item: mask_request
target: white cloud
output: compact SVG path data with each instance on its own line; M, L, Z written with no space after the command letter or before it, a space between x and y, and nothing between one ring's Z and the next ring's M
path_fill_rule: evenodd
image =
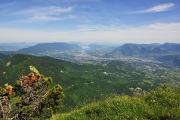
M62 8L64 7L52 6L49 6L45 7L34 7L30 9L27 9L15 12L14 14L16 15L20 14L18 15L23 15L21 14L26 15L35 15L33 14L37 15L35 14L46 15L52 15L66 13L70 12L74 9L71 7L66 7Z
M38 22L41 21L54 21L61 20L65 18L68 19L66 18L71 18L72 20L72 17L68 17L71 15L67 14L73 11L73 8L71 7L61 7L53 6L50 6L46 7L34 7L36 8L27 9L15 12L10 15L20 15L25 17L25 19L19 21L33 22L38 21Z
M168 11L172 9L175 5L174 3L165 3L161 4L154 6L153 7L138 11L134 12L137 13L155 13Z
M75 29L76 30L63 31L49 32L41 30L37 31L38 30L30 30L11 28L0 28L0 42L22 42L26 41L33 42L54 42L63 41L67 42L71 41L88 42L95 42L116 43L155 43L172 42L176 42L180 43L180 35L179 37L180 31L180 22L175 22L177 23L156 23L143 26L135 27L124 27L118 26L120 27L110 26L94 26L96 27L90 26L85 28L85 25L83 28Z
M54 21L61 20L61 18L52 16L44 15L45 16L41 15L42 16L38 15L35 15L37 16L32 16L30 19L30 21Z
M34 22L43 21L58 21L68 19L72 19L77 18L75 16L71 15L67 15L62 17L60 16L56 16L42 15L37 15L33 16L30 18L19 22L27 22L25 23L29 22L33 22L36 21Z

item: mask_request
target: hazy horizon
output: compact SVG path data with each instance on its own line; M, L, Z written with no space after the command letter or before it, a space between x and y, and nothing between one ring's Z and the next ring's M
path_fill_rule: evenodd
M14 46L18 45L22 46L31 45L29 46L33 45L51 43L65 43L72 44L85 45L89 45L93 44L98 45L113 46L120 46L126 44L161 44L159 45L164 44L180 44L180 42L167 42L157 43L159 42L155 43L132 43L128 42L122 43L116 43L108 42L110 43L100 42L77 42L69 41L71 42L59 41L55 41L53 42L0 42L0 47L1 45L4 46L9 46L7 45Z

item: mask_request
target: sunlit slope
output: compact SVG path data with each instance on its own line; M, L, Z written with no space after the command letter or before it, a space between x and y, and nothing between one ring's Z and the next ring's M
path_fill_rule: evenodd
M68 113L61 114L52 116L52 120L179 120L180 118L180 94L179 96L180 89L178 88L159 88L155 90L144 96L140 97L132 96L134 97L126 96L120 96L110 97L104 101L96 102L86 105L79 109L76 109Z

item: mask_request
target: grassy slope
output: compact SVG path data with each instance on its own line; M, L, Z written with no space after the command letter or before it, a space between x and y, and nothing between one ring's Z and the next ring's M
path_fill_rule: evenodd
M180 118L180 96L179 91L180 93L180 88L159 88L154 91L152 91L147 95L143 97L138 97L132 96L134 97L126 96L120 96L110 97L103 101L93 103L86 105L80 109L76 109L68 113L66 113L58 115L54 115L51 120L148 120L146 119L155 120L179 120Z

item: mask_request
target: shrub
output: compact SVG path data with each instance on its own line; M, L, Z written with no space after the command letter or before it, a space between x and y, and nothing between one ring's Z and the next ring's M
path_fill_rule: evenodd
M27 75L22 75L19 80L18 80L14 86L13 91L14 89L14 94L10 95L11 94L8 94L6 89L0 88L0 94L3 95L4 100L7 104L3 104L3 101L1 102L2 108L0 113L3 118L10 119L37 119L35 118L45 119L49 118L58 111L61 107L63 103L63 98L64 96L62 87L58 84L54 86L52 86L52 79L41 74L39 72L35 67L31 66L30 65L30 70L31 72ZM1 111L5 111L3 109L7 108L7 106L12 106L8 108L8 112L4 113ZM10 102L4 98L9 97L10 101ZM11 87L7 87L9 92L9 88L13 88ZM4 91L6 92L4 94L3 90Z

